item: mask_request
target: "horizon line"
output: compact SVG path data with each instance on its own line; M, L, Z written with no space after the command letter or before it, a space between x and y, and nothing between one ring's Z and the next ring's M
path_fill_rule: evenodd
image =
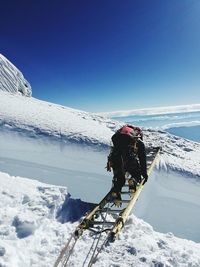
M133 115L148 115L167 114L175 113L192 112L196 112L200 111L200 104L190 104L188 105L184 105L168 106L160 107L146 108L140 109L124 110L105 112L97 112L97 114L109 117L125 117Z

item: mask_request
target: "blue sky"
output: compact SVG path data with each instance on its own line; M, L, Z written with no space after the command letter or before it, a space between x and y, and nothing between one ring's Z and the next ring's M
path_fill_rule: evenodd
M169 0L165 1L157 0L128 0L124 1L114 0L33 0L27 1L13 0L1 1L0 32L0 52L19 68L32 86L34 97L45 100L88 111L109 111L175 105L191 104L200 102L200 0Z

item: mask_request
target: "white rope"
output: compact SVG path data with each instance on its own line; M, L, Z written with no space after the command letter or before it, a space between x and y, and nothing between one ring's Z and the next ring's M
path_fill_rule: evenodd
M97 242L92 255L90 260L88 264L88 267L91 267L94 262L94 259L96 259L98 254L99 254L103 247L102 245L99 250L96 255L95 255L98 245L99 244L102 233L105 223L106 218L108 214L109 207L109 203L106 211L105 218L105 219L102 225L100 234L99 235ZM103 242L103 246L104 244L106 242ZM107 238L106 239L107 241Z
M73 235L72 233L67 243L62 250L54 265L54 267L57 267L62 260L63 262L63 258L64 258L69 246L69 245L71 242L74 236Z
M82 266L83 267L84 267L85 264L94 246L95 242L97 238L97 234L96 234L94 239L93 240L93 241L88 253L87 254Z
M67 257L66 256L63 263L64 265L62 266L66 267L70 257L72 255L74 247L77 241L77 239L75 239L75 241L70 250L69 249L69 253Z

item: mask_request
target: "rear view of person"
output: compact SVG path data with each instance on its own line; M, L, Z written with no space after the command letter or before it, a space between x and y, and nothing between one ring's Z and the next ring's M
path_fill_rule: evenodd
M129 180L129 192L134 193L137 188L137 184L141 182L143 177L143 184L147 182L148 179L146 163L146 153L144 144L142 140L143 138L141 129L139 127L135 127L131 125L125 125L116 132L112 137L113 146L110 153L108 157L107 167L107 171L111 171L113 168L113 187L111 190L112 198L118 201L122 200L120 192L125 183L125 173L127 172L132 176Z

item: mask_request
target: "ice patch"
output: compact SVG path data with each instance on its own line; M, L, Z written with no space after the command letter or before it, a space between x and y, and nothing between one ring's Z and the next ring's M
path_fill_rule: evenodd
M31 86L30 86L29 82L25 79L23 75L11 62L2 55L0 53L0 90L12 93L17 93L21 94L25 96L31 96L32 92Z

